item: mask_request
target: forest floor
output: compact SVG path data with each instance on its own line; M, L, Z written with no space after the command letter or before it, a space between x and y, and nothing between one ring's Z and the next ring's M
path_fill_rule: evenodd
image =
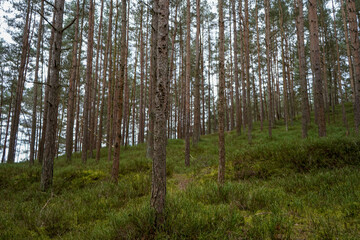
M0 239L264 239L360 239L360 138L355 136L352 128L348 137L341 121L340 108L337 108L336 123L327 124L327 138L317 138L317 128L313 123L309 130L309 137L305 140L301 138L301 119L296 119L286 132L284 122L278 121L274 128L271 140L267 134L267 124L262 132L257 122L254 127L252 144L248 144L246 135L237 136L235 131L226 132L226 182L222 188L217 185L218 155L218 139L217 134L202 136L198 146L191 149L191 166L187 168L184 164L184 140L169 140L167 148L167 181L166 224L157 230L153 227L154 213L150 207L151 175L152 162L145 157L146 145L122 148L121 152L119 181L117 185L110 181L112 163L107 161L107 149L102 149L102 157L99 163L90 158L86 164L81 164L81 153L75 153L71 164L66 163L65 158L61 157L55 160L53 187L51 191L45 193L40 191L41 166L29 167L29 163L6 164L0 165ZM348 118L353 127L351 103L347 108Z

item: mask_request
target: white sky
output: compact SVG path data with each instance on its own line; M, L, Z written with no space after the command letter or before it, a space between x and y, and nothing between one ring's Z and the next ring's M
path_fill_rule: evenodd
M4 39L7 42L13 42L13 41L10 35L8 34L6 29L8 28L6 21L4 17L7 15L8 15L5 11L11 8L11 3L7 2L9 1L4 1L0 0L0 38Z

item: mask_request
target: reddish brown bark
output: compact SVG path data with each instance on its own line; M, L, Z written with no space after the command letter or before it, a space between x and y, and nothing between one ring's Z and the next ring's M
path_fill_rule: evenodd
M225 141L224 128L225 126L224 121L225 95L225 69L224 64L225 60L224 49L224 41L225 37L224 30L223 7L223 0L218 0L219 22L219 103L218 107L219 125L219 160L218 181L219 185L223 185L225 181Z
M167 104L166 102L167 98L168 74L168 43L169 9L169 0L159 0L157 12L158 12L157 53L157 76L156 81L155 103L154 141L154 150L152 174L151 205L155 210L155 226L159 227L165 223L165 216L164 212L165 208L166 186L166 147L167 143L166 132L166 118Z
M116 109L117 107L115 122L116 123L115 128L116 134L115 138L114 153L113 165L112 170L112 179L114 182L118 182L119 168L120 155L121 139L121 128L123 109L123 98L124 78L126 58L126 38L127 6L127 0L121 0L122 8L121 13L122 11L121 35L120 42L121 46L120 61L120 68L117 81L116 82L115 98L116 100Z
M45 141L44 158L42 167L41 182L41 190L46 191L52 186L53 172L53 167L54 159L56 152L56 135L57 129L58 111L60 83L59 79L60 75L60 67L62 39L63 30L62 27L63 24L64 0L55 0L54 25L54 44L52 49L52 53L53 57L51 64L51 69L49 91L49 98L47 103L48 107L47 128L46 130Z

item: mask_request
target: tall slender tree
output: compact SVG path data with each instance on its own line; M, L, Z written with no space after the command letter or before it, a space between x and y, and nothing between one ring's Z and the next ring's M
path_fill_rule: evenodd
M235 91L236 119L236 130L238 135L242 134L241 133L241 113L240 115L241 108L240 104L239 87L239 79L238 74L239 76L238 67L238 33L237 26L236 13L235 0L231 0L232 4L233 30L234 34L233 38L234 64L234 75L235 87Z
M32 121L31 135L30 150L30 155L29 160L31 165L35 164L34 163L35 153L35 145L36 131L36 127L38 99L39 74L41 46L42 40L43 23L43 19L41 16L38 29L37 47L36 54L35 72L34 85L33 91L34 90L33 106ZM43 15L44 11L44 0L42 0L41 3L41 15Z
M25 25L22 40L21 56L20 63L19 72L16 91L15 100L14 110L11 122L11 127L9 145L9 151L8 156L7 163L14 163L15 159L16 145L17 136L19 125L21 106L23 96L23 92L25 83L25 70L29 48L29 40L30 28L31 20L30 22L31 8L31 1L29 0L27 2L27 8L26 12Z
M102 97L100 111L100 118L98 136L96 150L96 160L99 161L100 157L100 152L103 134L103 116L105 105L106 80L108 76L108 80L110 77L107 73L108 69L109 57L109 53L111 46L112 40L112 31L113 11L113 0L111 0L110 3L109 12L109 16L107 32L107 38L105 48L104 64L103 69L103 78L102 93Z
M156 70L157 49L158 19L158 14L155 9L158 9L158 0L153 0L152 21L151 43L150 58L150 77L149 100L149 127L148 132L147 155L148 158L153 158L154 150L154 130L155 114L155 110L154 108L155 104L155 100L154 96L156 88L157 71Z
M245 0L245 6L244 4L245 10L245 16L244 29L245 27L244 34L244 40L245 60L245 65L246 85L247 91L246 95L247 99L246 114L247 118L248 130L248 142L251 143L252 141L252 106L250 98L250 90L251 86L250 71L250 61L249 40L250 42L249 35L249 17L248 0ZM253 88L254 93L252 94L256 94Z
M164 208L165 210L166 184L166 147L167 143L166 124L167 99L168 75L168 48L169 14L169 0L158 0L158 14L157 57L157 65L156 63L157 71L155 99L155 112L154 135L154 150L152 174L151 205L155 210L156 213L155 218L155 226L160 227L165 221Z
M268 80L267 84L268 100L268 125L269 137L272 137L272 133L273 115L273 109L271 79L271 67L270 42L270 0L264 0L265 8L265 23L266 33L265 31L266 39L266 46L267 66L267 76Z
M87 58L86 76L85 93L85 98L83 114L83 133L82 156L82 163L86 163L88 155L88 151L90 148L89 144L90 142L90 135L89 131L90 127L90 122L91 94L92 83L93 79L92 80L93 64L93 55L94 33L94 27L95 21L94 23L95 8L93 0L90 0L89 23L88 35Z
M316 0L309 0L308 3L309 16L310 30L310 45L311 59L315 77L314 82L315 94L314 98L315 98L316 113L317 117L317 121L319 129L319 136L322 137L326 136L326 127L324 106L323 89L322 76L321 72L320 57L319 39L318 35L319 29L318 31L317 9L317 5Z
M58 116L59 95L60 87L60 68L61 52L63 29L63 17L65 0L55 0L54 16L54 44L52 48L52 52L53 58L50 66L51 70L49 86L49 98L47 103L48 107L47 128L46 130L45 141L44 158L42 167L41 182L41 190L46 191L52 186L53 172L53 165L56 152L56 143L55 145L57 128Z
M75 33L74 37L72 57L72 65L70 77L69 82L69 91L68 102L67 119L66 142L66 158L69 163L71 160L72 153L73 149L73 135L75 115L75 95L76 87L75 89L76 81L77 66L78 58L77 60L78 47L78 43L79 21L79 0L77 0L76 13Z
M225 120L224 112L225 104L225 69L224 65L225 59L225 55L224 51L225 45L224 41L225 41L224 27L223 6L223 0L218 0L219 22L219 93L218 91L219 97L218 109L219 125L219 160L218 183L223 186L225 179L225 134L224 136Z
M116 134L115 136L114 155L112 171L112 179L114 182L118 182L119 168L120 155L121 139L121 128L123 109L123 100L124 78L125 71L126 55L126 44L127 10L127 0L122 0L121 3L122 11L121 36L120 41L121 47L120 52L121 50L120 57L120 68L118 76L119 80L116 80L116 91L115 89L116 109L117 107L115 122L116 123L115 128Z
M355 128L357 134L359 134L360 120L360 55L359 48L360 48L358 32L358 25L356 12L355 1L353 0L347 0L348 17L349 23L349 29L351 44L353 50L352 52L354 67L354 90L355 99L354 106Z
M302 0L294 0L294 4L296 13L296 30L297 34L299 66L300 83L301 87L300 89L301 93L302 118L302 137L305 138L307 137L307 129L309 116L308 115L309 111L308 94L307 86L306 71L306 60L305 56L304 35L304 23L303 8L303 4Z
M186 166L190 166L190 89L191 67L191 49L190 45L191 35L191 13L190 8L191 10L190 0L187 0L187 25L186 46L186 85L185 83L186 95L185 104L186 110L185 114L186 118L185 131L185 164Z
M201 78L200 71L200 0L196 0L196 27L195 48L196 53L195 68L195 74L194 95L194 122L193 135L193 139L192 143L194 147L197 145L200 139L200 127L201 129L200 122L200 76Z

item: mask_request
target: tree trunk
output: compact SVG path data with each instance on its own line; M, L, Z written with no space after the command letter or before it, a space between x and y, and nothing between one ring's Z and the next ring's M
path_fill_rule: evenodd
M129 22L131 21L127 21L126 43L126 54L125 71L124 82L125 80L124 87L124 110L123 115L124 113L123 120L123 125L122 142L121 144L126 147L128 143L128 139L129 119L130 114L129 109L130 95L129 83L128 70L128 66L129 46ZM129 0L128 12L128 16L130 16L130 10L131 6ZM147 17L148 19L148 14Z
M72 65L70 77L69 82L69 91L68 102L67 119L66 142L66 156L67 162L71 161L72 152L73 148L73 131L74 127L75 107L75 95L76 87L75 89L76 80L77 66L78 58L77 60L78 43L78 39L79 17L79 0L77 0L76 15L75 31L75 35L73 45Z
M144 141L144 130L145 126L144 121L145 121L144 116L144 107L145 109L144 100L144 48L143 31L142 27L143 23L142 17L143 13L143 4L141 4L140 15L140 65L140 109L138 136L138 143L143 143Z
M63 18L64 6L65 0L56 0L55 5L54 16L55 14L54 23L54 44L52 50L53 59L50 66L51 70L49 90L49 98L47 103L48 107L47 127L46 132L45 140L44 159L42 168L41 181L41 190L46 191L50 188L52 184L53 174L53 167L54 159L56 152L56 134L57 126L58 108L59 100L60 80L59 82L61 53L62 39L63 30L62 28L63 22Z
M127 5L126 7L127 2L126 0L122 0L122 15L121 34L120 45L121 43L120 62L120 71L118 75L119 79L116 82L116 91L115 95L116 103L116 109L117 107L115 122L116 123L115 128L116 134L114 150L114 155L112 171L112 180L117 183L118 179L119 171L120 149L121 145L121 128L123 109L123 98L124 78L126 58L126 29L127 23L126 25L127 17Z
M306 75L306 60L305 56L304 37L304 23L303 8L303 4L302 0L294 0L294 5L297 12L296 15L296 27L298 46L299 69L300 81L301 100L302 110L302 137L307 139L307 126L309 122L308 120L310 116L309 115L309 110L308 95Z
M92 114L90 118L90 141L89 146L90 154L90 158L93 158L93 151L96 147L97 138L98 138L97 131L99 108L101 95L100 97L100 89L99 70L99 66L101 59L100 60L102 53L102 43L103 39L102 37L103 17L104 1L102 0L101 2L100 17L98 30L97 43L96 57L95 64L96 62L95 69L95 75L93 84L92 97ZM98 91L99 95L97 96L96 97Z
M109 23L107 31L107 40L105 48L104 64L103 71L103 77L102 96L100 112L100 118L98 135L96 151L96 161L100 161L100 152L103 135L103 117L105 105L106 79L107 79L107 75L109 80L111 78L107 74L109 58L109 53L111 45L112 33L113 4L113 0L110 1L109 18Z
M242 1L240 1L239 4L239 18L240 36L240 40L241 48L240 52L241 52L240 58L241 70L242 90L242 114L241 112L244 130L244 132L248 121L247 109L247 99L246 92L247 94L246 87L246 62L245 57L246 53L245 46L245 22L243 18L242 11Z
M349 21L349 26L351 45L353 50L352 52L354 63L354 67L355 69L354 74L354 92L355 98L354 107L355 129L357 134L359 134L360 118L360 59L358 29L356 11L355 5L355 1L353 0L347 0L348 17Z
M155 210L156 213L155 218L155 226L159 227L165 223L165 215L164 215L166 191L166 147L167 143L166 132L166 114L167 106L166 99L167 101L168 71L168 43L169 9L169 0L159 0L157 12L158 12L157 53L157 65L156 92L154 93L155 103L154 141L154 150L152 174L151 205Z
M154 154L154 136L155 108L154 110L155 104L155 99L154 99L157 75L156 65L157 57L157 45L158 31L157 33L158 27L158 14L153 10L152 15L152 28L151 37L150 70L150 77L149 100L149 128L148 132L147 155L148 158L152 159ZM153 9L157 9L158 7L158 0L153 0Z
M280 0L278 1L279 9L280 20L281 39L281 48L282 68L283 88L284 99L283 97L284 107L284 119L285 123L286 131L288 131L288 94L287 96L288 90L287 85L286 72L285 59L284 40L286 38L284 29L283 24L283 14L281 2Z
M25 81L25 68L27 60L28 53L29 47L29 37L30 27L31 21L30 23L31 6L31 2L32 1L28 0L24 32L23 32L21 56L17 86L15 101L15 106L13 116L11 122L11 127L9 145L9 151L8 156L7 163L14 163L15 159L16 147L16 143L20 117L21 107L22 100Z
M219 103L218 107L219 125L219 160L218 181L219 185L223 185L225 181L225 149L224 120L225 96L224 97L225 85L225 71L224 64L225 60L224 49L224 43L225 37L224 30L223 7L223 0L218 0L219 22Z
M114 81L115 77L115 73L117 69L117 44L115 44L113 53L111 49L109 53L110 54L109 59L109 79L108 84L107 115L107 133L108 155L108 161L110 162L112 159L112 152L114 140L113 138L114 136L114 126L113 128L114 120L114 114L115 110L114 101L114 83L117 81ZM120 9L116 6L115 28L114 37L114 43L118 42L117 41L117 29L118 23Z
M43 18L40 18L40 21L38 29L37 49L36 56L35 70L34 89L33 107L32 118L31 138L30 147L30 158L29 156L30 165L34 165L35 151L36 126L37 105L38 99L38 86L39 76L38 74L39 70L40 54L42 38L43 22ZM44 10L44 0L42 0L41 3L41 13L43 16Z
M350 43L349 39L347 21L344 4L343 0L340 0L342 16L344 30L345 40L347 52L348 61L349 67L350 79L352 91L353 92L352 97L353 102L355 103L355 89L353 64L352 61Z
M185 114L186 118L185 131L185 166L190 166L190 89L191 67L191 50L190 46L191 36L191 23L190 0L187 0L187 27L186 48L186 85L185 90L186 88L186 97L185 104L186 110Z
M267 72L268 84L267 82L268 100L269 104L268 109L268 129L270 139L272 136L272 124L273 115L272 110L273 106L272 102L272 98L271 77L271 68L270 64L271 60L270 49L270 15L269 17L270 11L270 0L265 0L265 13L266 33L266 46L267 66Z
M246 112L248 127L248 142L251 143L252 141L252 133L251 135L252 129L252 113L251 109L250 92L250 86L251 82L250 77L250 67L249 38L249 15L248 4L248 0L245 0L245 25L244 23L245 31L244 37L245 63L245 69L247 89L247 103Z
M258 60L258 70L259 84L260 102L260 127L261 131L263 130L264 112L263 100L262 91L262 87L261 68L261 62L260 43L259 30L258 17L258 13L257 0L255 4L256 10L255 9L256 13L255 18L256 24L257 42Z
M310 30L310 45L311 53L312 57L311 58L315 76L314 82L315 90L315 104L317 113L318 121L319 133L319 137L323 137L326 136L326 126L324 109L324 105L322 77L320 62L320 54L319 41L318 32L317 9L317 5L316 0L309 0L308 3L309 14Z
M13 99L13 93L11 92L10 102L8 112L6 128L5 134L5 138L3 144L3 151L2 156L1 163L5 163L6 150L7 142L8 135L10 122L11 114Z
M200 139L200 46L199 42L200 34L200 0L196 0L196 17L197 21L196 28L195 49L196 54L195 69L195 74L194 95L194 124L192 144L193 146L197 146L198 143Z
M82 17L81 21L80 38L80 42L78 50L79 50L78 57L78 61L76 71L77 69L76 76L76 96L75 98L77 103L76 106L76 119L75 134L75 138L74 151L76 152L80 149L80 145L81 133L80 129L82 125L80 122L80 104L81 100L80 93L81 87L80 78L81 80L80 71L81 60L82 50L83 39L84 21L84 16L85 2L87 1L83 1L82 8Z
M338 87L340 94L341 103L342 109L342 115L343 123L347 130L347 133L349 133L349 126L347 120L344 102L345 101L344 99L342 85L342 77L340 63L340 57L338 40L337 35L336 16L335 11L334 4L333 0L332 1L332 5L333 15L334 21L333 19L334 36L335 40L337 57L336 61L337 65L337 75Z
M211 48L210 23L208 23L208 53L209 51L208 60L208 134L211 134L212 125L211 123L212 119L211 108L211 83L210 79L211 75L211 60L212 62L211 53L212 53ZM240 119L241 121L241 117L240 115ZM241 124L240 125L241 127Z
M82 159L82 163L86 163L88 155L88 151L90 147L89 145L90 141L89 142L90 136L89 132L90 126L90 118L91 96L92 77L93 61L93 55L94 33L94 19L95 9L93 0L90 0L89 21L88 39L87 54L86 80L85 91L85 98L83 114L83 136Z

